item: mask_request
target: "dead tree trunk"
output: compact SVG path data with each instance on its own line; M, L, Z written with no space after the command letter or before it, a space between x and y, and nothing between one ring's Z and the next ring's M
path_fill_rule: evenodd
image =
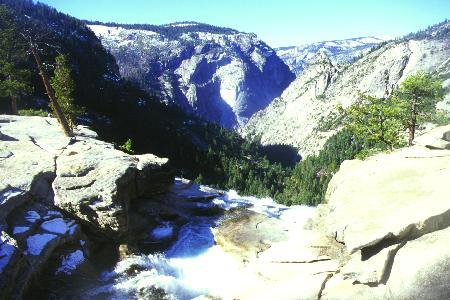
M67 119L62 112L61 108L59 104L56 99L54 92L50 84L47 73L44 69L38 53L34 44L31 44L31 51L34 57L39 70L40 76L41 76L48 96L53 110L58 120L61 125L66 136L71 137L73 136L73 132L68 123Z

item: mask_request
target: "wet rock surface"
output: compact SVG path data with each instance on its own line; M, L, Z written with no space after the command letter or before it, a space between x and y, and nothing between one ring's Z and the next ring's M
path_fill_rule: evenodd
M274 243L282 241L287 239L287 234L280 221L265 215L243 209L241 209L239 213L220 224L215 233L215 242L222 247L225 251L233 253L246 260L257 258L260 253L269 248Z

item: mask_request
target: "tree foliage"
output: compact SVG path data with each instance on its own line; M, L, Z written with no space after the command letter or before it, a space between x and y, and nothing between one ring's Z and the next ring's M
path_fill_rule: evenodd
M417 126L427 121L430 121L436 113L436 103L443 99L444 94L441 81L428 73L420 72L406 78L401 84L399 88L394 93L393 100L399 108L399 113L398 117L403 126L408 129L409 135L408 141L411 146L414 139Z
M31 87L29 83L29 79L30 73L27 64L26 45L19 36L19 28L10 9L4 5L0 5L0 97L11 101L11 111L14 115L18 113L17 103L19 99L31 92Z
M409 133L408 143L412 145L417 127L425 122L429 122L436 118L436 103L442 100L444 95L441 80L427 73L421 72L408 76L392 94L389 98L378 98L366 95L361 95L361 100L352 105L344 112L346 116L346 126L357 136L363 138L372 143L382 143L391 150L395 147L401 146L403 142L402 132L407 129Z
M123 145L119 146L119 150L120 149L125 152L129 154L134 154L133 145L132 140L131 139L127 139Z
M402 129L402 123L400 119L400 108L396 101L392 98L378 98L366 95L361 95L361 99L349 107L346 111L346 122L347 126L355 135L373 143L384 143L386 147L391 149L401 144L401 140L400 133Z
M75 83L71 76L71 71L69 67L68 61L66 55L61 54L56 57L56 64L55 68L54 75L51 80L51 85L55 93L56 98L60 106L63 113L69 121L72 128L75 123L76 125L76 118L82 114L83 110L74 103L73 95L75 88Z
M450 26L442 26L450 22L447 18L445 20L436 24L428 26L426 29L423 29L413 33L410 33L406 35L401 39L405 40L409 40L414 39L414 40L433 39L448 38L450 35Z

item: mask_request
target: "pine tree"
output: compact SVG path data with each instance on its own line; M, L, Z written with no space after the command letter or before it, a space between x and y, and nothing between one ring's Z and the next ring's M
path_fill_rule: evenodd
M17 104L18 100L27 94L31 92L31 87L28 82L28 78L30 73L27 67L26 45L19 36L19 29L10 10L5 5L0 5L0 97L5 98L11 101L11 110L12 114L18 114Z
M71 129L76 122L76 118L84 111L74 103L73 93L75 89L75 84L71 76L69 67L66 56L61 54L56 57L56 65L54 75L51 80L51 85L55 93L56 98L60 106L63 113L69 121Z
M349 107L346 111L347 121L347 127L357 136L374 143L380 142L385 144L391 150L396 146L401 144L400 132L402 129L402 123L400 119L400 108L397 102L390 98L386 99L373 97L366 95L362 95L361 100Z
M409 145L411 145L414 139L417 126L425 121L431 120L436 110L436 103L443 99L444 94L441 81L437 78L433 78L431 74L420 72L420 73L407 77L398 90L394 93L394 97L400 108L402 122L409 132Z

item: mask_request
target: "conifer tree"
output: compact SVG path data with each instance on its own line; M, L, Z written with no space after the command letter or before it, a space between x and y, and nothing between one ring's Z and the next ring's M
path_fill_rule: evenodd
M364 139L370 142L379 143L384 143L390 150L402 143L401 142L400 133L402 129L402 123L400 119L400 108L397 102L390 98L386 99L373 97L366 95L362 95L360 100L348 108L346 112L347 116L347 126L355 135Z
M51 85L55 93L56 98L60 106L63 113L69 121L70 126L72 129L76 122L76 118L84 111L74 103L73 93L75 89L75 84L71 76L70 70L67 59L66 55L59 54L56 58L56 65L54 75L51 80Z
M11 110L12 114L18 114L17 103L20 98L31 92L31 87L28 82L28 78L30 73L27 67L27 62L26 45L19 37L19 29L10 10L5 5L0 5L0 97L11 101Z
M402 122L409 133L408 142L411 146L414 139L417 126L425 121L431 120L436 111L436 103L442 100L444 95L441 81L428 73L421 72L414 75L408 76L405 80L395 92L394 97L400 108L401 115L400 117Z

